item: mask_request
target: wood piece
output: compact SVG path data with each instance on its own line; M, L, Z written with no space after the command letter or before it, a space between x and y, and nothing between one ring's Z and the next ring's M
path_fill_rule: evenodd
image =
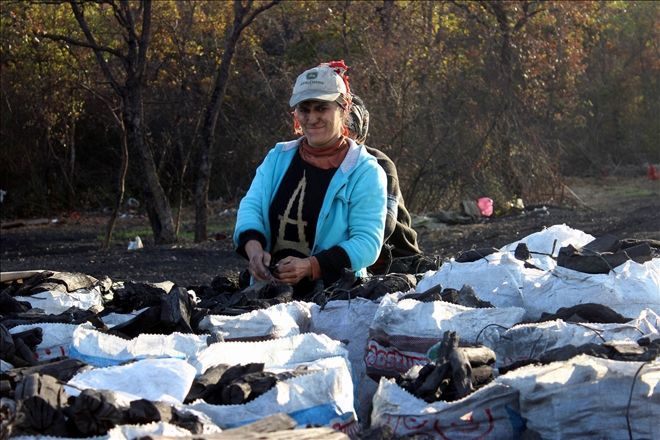
M4 283L5 282L15 281L19 280L23 280L44 272L44 270L30 270L28 271L18 271L0 272L0 282Z
M487 347L483 346L478 346L474 347L461 347L457 349L462 351L468 359L470 364L473 368L478 367L484 365L490 365L494 364L496 359L496 355L493 350Z
M229 440L287 440L291 439L296 440L344 440L350 438L345 434L327 427L300 429L294 429L297 423L291 417L283 413L279 413L262 419L253 423L214 434L197 435L186 437L147 436L142 438L157 440L184 439Z
M471 379L472 375L472 369L468 359L462 350L453 350L449 357L449 362L451 366L452 374L452 381L456 391L456 400L460 399L472 393L474 390Z

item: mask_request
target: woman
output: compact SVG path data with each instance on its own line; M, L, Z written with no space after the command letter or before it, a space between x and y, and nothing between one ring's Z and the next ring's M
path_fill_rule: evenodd
M368 135L369 125L369 113L363 101L358 95L352 94L351 98L352 104L348 124L349 136L357 142L364 145L368 152L376 158L379 165L385 171L387 179L387 214L384 235L384 245L376 263L369 267L369 272L373 274L382 274L389 271L392 259L406 257L418 256L422 254L417 241L417 233L412 227L412 219L406 207L400 188L397 170L393 161L383 152L365 144Z
M386 212L386 176L374 157L363 147L347 137L347 124L351 103L346 67L341 61L321 65L304 72L297 78L289 104L294 108L294 125L302 137L294 141L278 143L266 156L239 207L234 237L237 250L249 260L248 270L255 280L276 280L296 286L298 295L311 288L311 281L322 280L325 286L335 282L348 267L360 276L366 275L366 268L376 261L382 246Z

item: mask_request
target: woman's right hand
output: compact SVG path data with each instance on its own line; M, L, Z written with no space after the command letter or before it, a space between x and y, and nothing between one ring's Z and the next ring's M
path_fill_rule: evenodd
M272 280L273 276L268 268L271 261L271 254L263 250L261 243L257 240L250 240L245 245L245 251L249 260L248 270L254 279L264 281Z

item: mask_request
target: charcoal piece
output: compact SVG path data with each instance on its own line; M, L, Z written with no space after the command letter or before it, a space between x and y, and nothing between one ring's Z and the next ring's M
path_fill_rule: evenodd
M66 405L66 395L62 386L53 377L31 374L24 377L15 390L15 398L18 402L17 411L20 428L27 432L35 432L53 435L65 435L66 431L64 414L63 410Z
M112 305L118 307L122 312L126 313L148 307L151 307L160 305L162 297L170 292L175 285L169 281L158 283L125 282L122 287L114 289L115 293Z
M460 305L473 308L492 308L493 306L490 302L484 301L478 298L473 288L467 284L462 287L460 291L456 291L455 289L446 289L442 291L441 295L442 301L449 302Z
M16 424L16 402L12 399L5 397L9 394L2 392L0 400L0 439L8 439L12 437L13 431Z
M0 381L0 395L3 396L8 396L11 394L13 395L12 391L13 391L11 382L8 380L3 379L1 380Z
M477 389L491 382L494 378L494 372L492 367L487 365L482 365L477 367L473 367L471 373L471 382L474 388Z
M189 431L193 434L202 434L204 431L204 425L200 419L196 415L192 413L187 411L181 410L175 407L171 407L171 416L169 420L169 423L183 428Z
M59 323L80 324L85 322L89 322L99 329L105 327L101 320L97 317L95 312L87 310L82 310L75 307L72 307L61 313L54 315L48 315L41 312L37 312L33 310L24 313L12 314L8 314L0 318L0 323L4 325L8 328L12 328L19 325L28 324L55 323Z
M220 380L223 374L229 369L228 365L222 364L215 366L208 369L200 376L194 379L188 394L185 399L185 403L190 403L198 399L202 398L206 390L209 386L217 384Z
M437 285L432 287L424 292L420 293L413 293L402 296L399 301L406 299L413 299L422 302L429 302L442 301L442 293L443 289L441 285Z
M464 251L458 253L455 258L455 262L462 263L473 262L483 258L489 255L499 251L497 248L491 247L486 248L481 248Z
M625 323L633 320L623 316L605 305L593 303L585 303L569 307L563 307L559 309L553 314L543 313L537 322L549 321L559 319L570 322L605 323Z
M24 279L22 284L16 283L12 284L12 288L8 293L14 296L29 296L31 289L41 283L45 282L46 279L54 274L56 272L48 271L44 271Z
M393 258L389 267L385 267L386 273L409 274L421 274L431 270L435 271L439 269L440 265L439 261L434 258L420 254L410 256Z
M0 324L0 358L7 361L16 354L16 349L13 338L10 332L4 325Z
M226 386L222 389L221 396L221 404L242 404L248 402L252 389L250 384L246 382L240 381L236 381Z
M448 384L450 369L448 363L446 363L434 367L421 383L417 380L416 385L419 384L414 391L414 394L420 397L430 403L439 400L442 396Z
M15 383L20 382L26 376L32 374L38 374L47 376L51 376L62 382L67 382L74 376L88 365L79 360L70 358L66 358L38 365L20 368L15 368L3 373Z
M0 295L0 308L3 314L23 313L31 309L32 307L29 302L23 301L19 301L12 297L4 290Z
M528 260L531 256L530 252L526 244L521 242L516 247L514 253L514 257L519 260L524 261Z
M471 378L472 376L472 369L468 359L464 352L455 348L449 355L449 363L451 367L452 374L451 379L456 393L454 398L457 400L467 396L474 391Z
M37 346L42 342L43 338L43 331L40 327L36 327L25 331L12 334L13 339L20 338L31 350L35 350Z
M130 424L143 424L160 421L170 423L188 430L194 434L199 434L203 432L203 425L197 416L184 410L180 410L175 407L164 402L154 402L144 399L141 399L130 402L130 407L123 412L123 423Z
M143 333L148 334L160 333L160 326L161 306L155 306L149 308L127 321L113 327L106 332L125 339L131 339L136 337Z
M585 273L596 274L607 274L614 268L630 260L642 263L649 261L657 255L658 251L651 246L651 242L647 241L643 241L630 244L628 247L622 248L618 241L613 242L611 237L607 236L600 239L595 240L579 249L571 245L560 248L556 263L560 266Z
M163 296L161 300L161 305L160 322L170 327L172 332L176 331L183 333L193 333L190 323L191 312L193 307L190 296L185 288L173 288L169 294Z
M211 285L212 289L218 292L223 293L228 292L232 293L239 290L238 279L236 278L231 278L224 276L217 276L212 280Z
M220 379L217 383L217 385L223 386L228 384L248 374L262 372L265 364L261 363L250 363L243 365L235 365L228 368L222 375Z
M606 358L609 351L607 348L597 344L591 343L589 344L585 344L579 347L579 348L573 345L568 345L549 350L541 354L539 359L541 363L546 364L558 361L565 361L574 357L580 354L586 354L597 357Z
M499 375L503 375L510 371L512 371L525 366L529 365L540 364L539 360L535 359L523 359L504 366L499 367L498 370Z
M19 338L15 338L14 341L15 351L16 349L15 355L11 363L18 366L26 366L35 365L38 361L35 353ZM15 363L17 358L25 362L23 363Z
M383 276L375 277L363 284L350 290L347 298L361 297L373 300L378 299L387 294L402 291L407 291L416 286L416 277L404 274L389 274ZM339 299L342 297L337 297L333 296L333 299Z
M456 332L445 331L443 335L443 339L438 343L437 343L430 348L427 355L431 360L433 362L439 365L447 361L451 352L458 347L459 339Z
M105 390L85 389L75 399L71 409L72 418L75 425L79 432L85 436L102 435L106 434L108 430L124 422L124 408L119 405L116 400L113 393Z
M168 421L171 417L171 410L162 408L167 405L161 402L154 402L144 399L130 401L130 405L128 409L124 414L124 419L125 423L134 424L145 424L153 422Z

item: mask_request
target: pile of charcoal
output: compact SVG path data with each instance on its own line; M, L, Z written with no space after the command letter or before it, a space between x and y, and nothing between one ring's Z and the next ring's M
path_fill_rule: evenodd
M429 403L441 400L450 402L464 398L493 380L493 366L496 360L494 352L488 348L483 346L459 347L459 338L456 333L447 331L444 335L442 341L429 350L430 362L425 365L414 366L407 372L396 378L396 383L407 391Z

